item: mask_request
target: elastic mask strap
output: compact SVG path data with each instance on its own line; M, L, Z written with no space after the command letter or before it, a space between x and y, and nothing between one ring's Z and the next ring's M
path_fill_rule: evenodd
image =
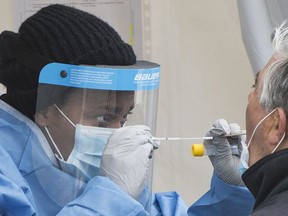
M259 122L254 129L250 139L247 145L247 147L248 149L251 143L252 139L253 138L256 131L260 124L266 119L273 113L276 111L276 108L273 110L268 114L260 121Z
M53 139L47 127L46 126L44 127L53 145L58 153L58 154L59 155L55 154L56 155L62 159L63 161L64 159L64 158L61 153Z
M286 133L284 133L283 136L277 145L271 153L272 154L273 154L282 142L284 139L286 135Z
M76 126L64 113L56 104L53 104L53 105L66 119L70 124L76 128Z

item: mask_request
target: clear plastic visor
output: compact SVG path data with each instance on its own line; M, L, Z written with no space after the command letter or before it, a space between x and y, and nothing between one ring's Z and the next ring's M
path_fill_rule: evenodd
M155 134L157 114L157 105L159 81L159 74L160 70L159 65L149 62L137 62L137 64L130 66L80 66L64 64L52 63L45 66L40 73L35 121L39 125L45 136L55 156L60 170L82 181L87 182L92 178L99 174L100 163L102 154L109 136L114 129L134 125L148 125L151 129L151 134ZM137 199L145 208L149 213L151 204L151 194L153 166L153 157L150 161L149 173L144 185L143 192ZM80 134L80 138L76 136L80 127L96 128L100 129L100 135L101 139L95 138L100 140L101 144L96 141L89 146L86 142L85 145L77 144L77 139L85 139L90 136L89 132ZM89 154L95 154L94 158L91 156L88 157L77 154L78 162L70 162L75 150ZM80 190L80 186L76 184L74 190ZM74 164L72 169L69 163Z

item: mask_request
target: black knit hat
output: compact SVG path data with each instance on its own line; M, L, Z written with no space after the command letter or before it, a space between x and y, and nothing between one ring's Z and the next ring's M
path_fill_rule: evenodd
M82 64L95 65L99 64L110 65L133 65L136 61L136 57L131 46L124 42L115 30L105 22L95 16L83 11L70 7L56 4L43 8L23 22L19 29L19 33L15 33L7 31L2 32L0 36L0 82L7 87L7 94L1 96L1 99L5 101L17 109L25 115L32 119L35 112L38 78L40 70L32 70L20 61L15 58L15 44L21 44L31 50L31 51L48 59L47 64L49 61L73 64ZM36 60L31 58L32 62Z

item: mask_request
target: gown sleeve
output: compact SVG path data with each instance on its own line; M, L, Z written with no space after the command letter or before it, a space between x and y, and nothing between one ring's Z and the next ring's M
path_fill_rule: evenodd
M209 215L218 216L246 216L251 214L253 207L255 201L252 195L246 187L230 185L220 180L214 172L211 182L211 186L210 190L206 193L198 200L188 209L188 216L205 216Z
M172 192L165 192L157 193L153 194L152 204L151 213L152 216L186 216L187 214L187 210L188 208L178 193L174 191L170 191Z
M6 215L21 216L25 215L29 216L36 215L35 205L31 190L24 179L19 172L15 164L7 153L0 147L0 156L1 154L0 161L0 215Z
M82 194L77 198L71 202L66 205L56 216L64 216L95 215L111 215L140 216L144 216L148 215L147 213L141 204L132 198L106 177L96 176L88 182Z

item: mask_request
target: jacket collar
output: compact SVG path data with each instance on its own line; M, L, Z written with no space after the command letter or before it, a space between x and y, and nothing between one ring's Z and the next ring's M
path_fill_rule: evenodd
M243 181L247 187L252 193L256 200L255 204L254 209L258 207L264 200L272 196L288 190L288 149L284 149L276 152L263 158L257 162L246 171L242 176Z

